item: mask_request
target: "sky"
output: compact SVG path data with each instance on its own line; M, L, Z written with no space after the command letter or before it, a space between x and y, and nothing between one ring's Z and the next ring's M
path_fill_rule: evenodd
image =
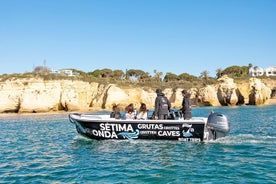
M216 76L216 69L224 69L232 65L246 66L250 63L263 68L276 65L276 0L271 0L0 0L0 75L5 74L31 72L37 66L44 66L55 70L72 68L86 72L108 68L114 70L138 69L153 74L155 70L165 75L168 71L177 75L184 73L199 76L204 71L208 71L210 76Z

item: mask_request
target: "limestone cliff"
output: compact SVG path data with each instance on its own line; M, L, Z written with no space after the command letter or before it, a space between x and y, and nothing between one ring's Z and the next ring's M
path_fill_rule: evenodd
M20 79L3 82L0 85L0 98L2 99L0 103L0 112L44 112L66 110L72 111L73 110L87 110L92 100L97 94L98 89L100 85L96 83L90 83L79 81L62 80L58 81L45 81L41 79Z
M238 98L237 89L238 91L236 84L235 84L233 79L226 76L225 76L218 79L219 84L218 85L218 89L217 93L218 99L221 105L226 106L230 105L230 106L238 104Z
M267 104L271 94L271 89L270 89L263 83L258 79L256 78L251 78L249 82L250 89L249 100L249 104L254 105L258 105Z
M145 102L150 110L154 107L154 101L156 96L155 89L150 89L146 90L142 88L121 88L113 84L105 84L91 83L74 80L59 80L45 81L42 79L33 79L13 79L0 83L0 113L7 112L18 112L22 113L39 112L66 111L77 111L100 110L105 109L110 110L113 104L118 104L122 111L125 106L132 102L138 110L141 102ZM240 84L236 84L233 79L223 76L225 77L219 79L217 85L209 85L201 89L192 88L187 90L191 93L191 100L193 105L200 106L204 105L219 106L229 106L246 104L255 105L267 104L271 93L271 89L276 87L273 85L267 88L267 83L263 83L260 79L252 78L246 83ZM177 108L181 107L182 97L180 88L176 89L166 88L163 91L172 104L172 107Z
M259 105L268 104L271 94L271 89L264 83L260 79L254 78L250 78L249 81L241 84L236 84L233 79L226 76L224 76L218 79L218 84L216 85L208 86L204 88L199 90L199 95L204 103L215 106L221 105L223 106L244 105L242 104L251 105Z

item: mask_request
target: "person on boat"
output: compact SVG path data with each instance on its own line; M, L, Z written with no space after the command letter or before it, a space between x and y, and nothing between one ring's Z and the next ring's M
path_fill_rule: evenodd
M121 119L121 113L120 113L117 105L113 105L111 115L110 113L110 118Z
M184 119L188 119L187 120L192 118L191 107L191 103L190 98L191 94L186 91L188 90L183 89L182 92L183 99L182 104L182 109L181 107L180 112L181 110L184 116Z
M139 119L146 120L148 116L148 111L145 103L141 103L141 104L138 115L137 114L137 119Z
M171 107L171 104L167 98L161 90L162 89L157 89L156 92L157 96L155 100L154 117L154 119L168 119L169 112Z
M125 119L136 119L136 111L135 111L133 103L129 104L125 109Z

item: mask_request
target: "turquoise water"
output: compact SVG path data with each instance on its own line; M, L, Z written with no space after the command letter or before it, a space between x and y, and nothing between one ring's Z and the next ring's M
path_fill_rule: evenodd
M222 112L227 116L231 124L231 131L229 136L216 141L204 143L196 143L173 141L156 141L126 140L118 141L108 140L104 141L88 140L77 135L74 125L68 122L67 114L51 115L24 115L0 116L0 183L157 183L276 183L276 106L265 106L261 107L249 106L248 107L222 108L213 108L217 112ZM204 116L209 114L211 108L193 108L193 116Z

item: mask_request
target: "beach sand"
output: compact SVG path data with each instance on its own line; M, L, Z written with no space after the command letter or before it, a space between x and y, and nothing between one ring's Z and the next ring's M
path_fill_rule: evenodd
M271 105L275 105L276 103L276 98L271 98L273 99L269 99L269 104Z

